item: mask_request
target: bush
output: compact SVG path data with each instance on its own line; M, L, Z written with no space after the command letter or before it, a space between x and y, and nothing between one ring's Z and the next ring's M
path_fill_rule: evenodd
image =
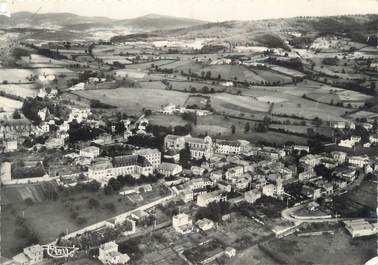
M88 201L88 205L90 209L94 208L98 208L100 204L99 201L93 198L90 198Z
M78 225L83 225L87 223L87 219L84 217L78 217L76 221Z
M34 204L33 200L30 198L26 198L24 201L27 206L30 206Z

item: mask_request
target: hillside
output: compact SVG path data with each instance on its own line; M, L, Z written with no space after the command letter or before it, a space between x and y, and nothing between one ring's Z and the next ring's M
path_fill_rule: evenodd
M37 28L45 26L50 26L59 29L78 31L85 30L91 30L101 28L105 28L109 30L118 27L124 27L128 31L139 32L146 31L159 30L157 29L167 30L175 28L180 28L203 24L206 21L168 16L152 14L130 19L124 19L120 20L101 17L89 17L81 16L69 13L62 13L34 14L27 12L19 12L13 14L9 18L5 16L0 16L0 23L2 28L17 27L33 27Z
M294 38L293 32L301 38L306 37L313 37L316 35L331 32L335 34L344 34L349 35L353 39L358 39L358 41L364 41L367 37L376 33L378 20L378 15L355 15L351 16L319 17L299 17L283 19L273 19L250 21L229 21L218 23L210 23L198 25L186 28L169 30L162 30L154 32L150 36L163 38L172 37L184 39L201 38L214 38L223 42L228 41L236 45L241 44L262 45L270 47L285 47L285 42ZM113 41L121 41L141 36L135 35L129 36L117 36L112 38Z

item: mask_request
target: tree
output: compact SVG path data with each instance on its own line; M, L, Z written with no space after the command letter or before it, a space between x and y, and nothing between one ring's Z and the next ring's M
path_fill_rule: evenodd
M250 125L247 121L246 125L245 123L244 132L247 133L250 131Z
M88 205L90 209L97 208L100 206L100 205L99 201L93 198L90 198L88 201Z
M187 142L184 149L180 150L180 164L185 168L189 168L190 164L191 155L190 148Z
M15 110L12 115L12 118L15 119L21 119L21 117L20 113L16 110Z
M235 125L232 125L231 128L231 133L234 134L235 134L236 130L236 129Z

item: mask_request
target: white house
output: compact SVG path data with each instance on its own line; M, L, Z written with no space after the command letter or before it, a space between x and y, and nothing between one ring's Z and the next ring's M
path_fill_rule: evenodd
M200 207L205 207L209 204L213 202L226 201L227 199L227 198L220 189L215 191L198 195L197 200L197 205Z
M184 213L179 213L181 214L174 215L172 218L172 225L175 230L181 234L186 234L192 232L193 229L192 220L189 215L188 215Z
M100 149L98 147L94 146L89 146L80 150L80 156L85 157L92 158L92 159L99 156L100 153Z
M130 259L130 258L127 254L123 254L118 251L118 245L113 241L111 241L104 244L100 245L99 250L99 254L98 259L104 264L115 264L113 265L120 264L126 264Z
M157 167L159 173L165 176L173 176L178 174L182 172L182 166L177 164L164 162L159 165L158 168Z
M153 168L157 168L161 163L161 153L160 151L156 149L152 149L146 148L147 149L142 149L134 151L133 154L139 155L144 157L152 164Z

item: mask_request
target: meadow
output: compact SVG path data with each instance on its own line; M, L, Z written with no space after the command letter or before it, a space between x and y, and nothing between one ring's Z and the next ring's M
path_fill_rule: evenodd
M89 99L96 99L108 104L121 108L131 113L140 113L143 109L160 110L162 106L171 103L183 105L186 99L186 95L182 93L174 91L166 90L162 90L151 88L140 88L120 87L115 89L101 90L79 91L75 91L74 94L82 96Z

